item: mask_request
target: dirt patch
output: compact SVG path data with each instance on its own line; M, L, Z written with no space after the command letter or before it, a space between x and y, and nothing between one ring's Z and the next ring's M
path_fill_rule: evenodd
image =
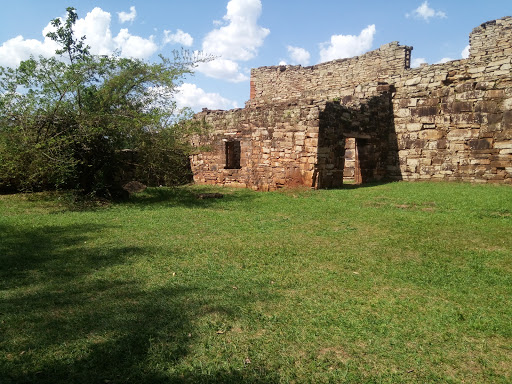
M344 350L339 346L332 346L334 347L329 347L321 349L318 353L318 357L319 359L324 358L334 358L339 361L344 362L344 363L350 359L350 355Z

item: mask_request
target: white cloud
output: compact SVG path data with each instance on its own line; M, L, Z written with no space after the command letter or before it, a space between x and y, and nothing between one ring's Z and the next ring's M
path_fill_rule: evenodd
M193 44L193 39L191 35L182 31L182 30L178 29L176 33L172 34L170 30L164 30L164 37L163 44L179 44L185 46L192 46Z
M75 24L74 29L76 36L79 37L86 36L86 44L91 47L91 54L107 55L113 52L114 49L118 48L113 40L110 28L111 20L111 14L102 10L101 8L97 7L86 14L85 18L78 19Z
M218 59L220 58L204 63L199 63L197 67L197 71L202 73L210 77L219 79L223 79L235 83L245 81L249 79L245 74L241 73L240 67L238 63L232 60Z
M131 6L130 8L130 12L129 13L122 11L124 12L118 12L118 16L120 23L131 22L135 20L136 16L137 15L135 6Z
M470 45L467 45L461 53L461 57L464 59L465 59L469 58L470 54Z
M445 57L443 58L437 62L435 63L437 64L441 64L446 63L450 61L451 61L455 60L449 57Z
M121 50L121 56L126 57L138 58L141 59L149 57L158 50L158 46L154 43L152 35L149 39L145 39L141 37L132 35L128 31L128 29L121 29L119 33L113 40L117 48Z
M217 93L208 93L194 84L185 83L178 87L177 88L177 93L175 94L175 98L178 108L189 107L195 111L199 111L203 108L214 109L230 109L238 107L236 102L223 97Z
M265 37L271 32L267 29L259 26L257 22L262 10L261 0L230 0L227 6L227 13L223 18L228 24L212 31L207 34L203 41L202 48L204 52L220 56L224 59L244 61L250 60L256 56L258 52L258 48L263 44Z
M411 17L423 19L428 22L432 18L446 18L447 16L445 12L441 11L437 11L432 8L429 7L428 2L429 1L426 1L423 3L411 13L406 13L407 18Z
M48 38L45 38L42 42L35 39L25 39L21 35L6 41L0 47L0 66L9 67L17 67L21 61L29 59L31 55L37 57L41 55L45 57L49 57L55 54L55 50L59 48L57 44Z
M411 61L411 68L415 68L419 67L423 64L427 64L427 62L425 58L416 58Z
M363 29L358 36L350 35L332 35L330 42L320 44L321 49L320 52L320 56L321 62L350 57L359 55L369 50L372 46L374 37L376 30L375 25L369 25L367 28Z
M86 42L91 48L92 54L107 55L118 49L123 57L143 58L147 58L157 51L158 47L154 42L152 36L148 39L137 36L131 35L127 29L121 29L117 36L113 37L110 27L111 21L111 14L98 7L96 7L82 19L77 20L75 27L76 36L86 36Z
M210 31L205 37L202 43L202 50L207 54L211 54L219 58L208 63L204 63L198 66L197 70L208 76L216 78L223 79L233 82L239 82L248 80L247 76L240 72L238 61L247 61L257 56L258 50L262 45L266 37L271 31L258 25L258 20L261 14L262 8L261 0L230 0L227 5L227 12L223 19L225 25Z
M283 60L281 60L278 65L282 66L283 65L287 65L287 62Z
M311 56L309 52L303 48L290 46L287 46L288 53L292 63L295 64L308 65Z
M117 36L114 37L110 28L111 22L111 14L102 10L98 7L87 13L85 17L77 20L74 27L74 31L77 38L86 36L86 44L90 46L91 53L95 54L104 55L112 54L115 50L119 50L122 57L147 58L157 51L158 47L154 42L152 35L147 39L142 37L131 35L127 29L121 29ZM46 34L54 29L50 23L42 30L43 40L25 39L20 35L3 43L0 47L0 65L5 66L17 66L22 60L26 60L32 55L37 56L42 55L46 57L54 55L55 51L58 47L55 42L45 36Z

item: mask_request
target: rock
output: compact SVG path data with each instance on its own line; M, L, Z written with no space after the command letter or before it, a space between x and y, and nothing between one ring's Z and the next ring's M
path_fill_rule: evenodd
M143 191L147 188L147 186L137 181L131 181L127 183L121 187L130 194L139 193Z

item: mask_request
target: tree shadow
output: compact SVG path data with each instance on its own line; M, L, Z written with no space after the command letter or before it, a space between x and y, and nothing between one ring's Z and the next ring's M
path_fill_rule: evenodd
M129 200L123 204L131 205L141 209L159 208L163 206L180 206L190 208L211 208L217 206L225 206L234 203L249 203L259 198L258 194L254 194L252 190L242 189L235 191L218 189L220 187L214 187L204 186L192 188L187 186L173 188L148 188L143 193L132 195ZM206 193L220 193L223 197L211 198L200 198L200 194Z
M105 255L102 249L97 247L82 249L82 245L95 238L95 234L105 229L106 225L98 224L85 224L59 225L29 228L4 225L0 225L2 236L0 244L0 289L6 289L34 284L38 281L53 281L74 279L93 270L123 262L128 258L142 249L135 247L118 247L109 251L108 255Z
M131 247L85 248L83 244L103 235L108 226L101 224L65 225L23 229L5 224L0 226L2 237L0 244L0 378L1 384L24 383L174 383L182 382L207 383L246 382L250 383L277 382L279 377L261 367L251 367L241 370L209 369L207 373L188 370L180 363L191 353L191 347L198 337L193 321L212 312L227 319L235 319L238 315L232 308L232 303L212 298L209 287L180 284L174 280L155 288L146 286L146 280L130 275L116 274L114 269L131 264L132 259L152 253L155 249Z

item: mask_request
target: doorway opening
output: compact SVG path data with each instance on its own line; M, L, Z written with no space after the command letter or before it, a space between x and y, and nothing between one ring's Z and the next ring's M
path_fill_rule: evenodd
M362 180L357 141L356 138L350 137L345 138L345 146L343 178L343 184L361 184Z

